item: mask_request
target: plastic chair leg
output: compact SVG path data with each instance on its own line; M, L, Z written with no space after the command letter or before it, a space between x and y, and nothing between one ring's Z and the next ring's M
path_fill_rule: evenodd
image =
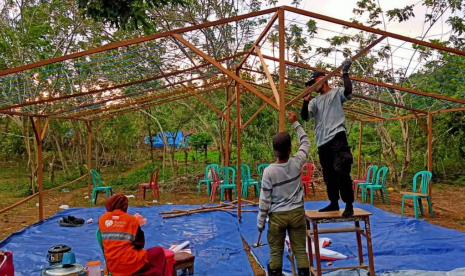
M413 200L414 206L414 210L415 218L418 219L418 205L417 207L418 203L418 201L415 197Z
M220 202L224 201L223 200L224 195L224 191L225 189L224 188L220 188L221 192L220 197Z
M374 195L374 190L372 187L370 190L370 199L371 205L373 205L374 197L373 193ZM376 193L377 195L377 190L375 191Z
M138 195L139 199L141 199L141 196L142 186L139 186L139 190Z
M93 190L91 195L90 204L93 205L94 204L95 190Z
M109 196L109 189L105 189L105 194L108 199Z
M404 211L404 207L405 199L406 198L402 197L402 201L401 214L402 218L403 217Z
M428 195L427 200L431 216L432 217L434 217L433 209L432 206L431 201L429 196Z
M421 198L418 198L418 201L420 209L421 215L424 216L424 212Z
M388 196L388 192L386 188L385 187L383 188L386 196L386 200L387 204L391 204L390 203Z
M96 204L98 199L99 192L97 190L94 198L94 204Z
M211 191L211 187L210 182L207 182L207 195L210 195Z
M234 190L234 194L237 200L237 191L235 186L233 189ZM232 199L231 198L231 200L232 200Z

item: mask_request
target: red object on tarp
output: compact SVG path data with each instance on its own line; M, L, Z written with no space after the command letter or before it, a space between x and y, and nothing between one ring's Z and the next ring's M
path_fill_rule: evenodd
M5 252L0 253L0 276L14 276L13 253L12 255L12 252L7 251L3 251ZM5 261L5 262L2 267L1 264ZM5 259L5 257L6 258L6 262Z
M166 249L163 249L165 254L166 262L164 274L166 274L163 276L172 276L173 274L173 270L175 262L174 257L174 252L170 250Z

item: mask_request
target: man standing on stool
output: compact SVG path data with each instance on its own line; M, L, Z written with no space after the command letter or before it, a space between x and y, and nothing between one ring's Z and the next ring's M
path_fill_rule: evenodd
M343 103L351 98L352 90L352 84L349 78L348 71L352 63L351 61L345 60L342 65L344 87L331 88L326 81L314 88L320 94L312 100L311 95L311 90L304 98L304 102L301 113L302 120L309 121L310 117L315 117L315 138L318 149L319 157L323 172L324 181L327 187L327 192L330 203L327 207L319 210L319 212L338 211L339 207L338 201L340 192L342 200L347 204L342 216L350 216L354 213L353 208L354 196L350 174L353 161L353 157L347 141L345 122L345 115L343 109ZM310 79L306 84L306 90L315 83L324 78L325 73L315 71Z

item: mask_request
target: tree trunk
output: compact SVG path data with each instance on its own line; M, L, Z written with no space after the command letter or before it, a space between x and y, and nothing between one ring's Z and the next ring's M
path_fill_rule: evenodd
M151 162L153 163L155 162L153 150L153 138L151 130L151 127L149 123L148 126L149 142L151 158Z

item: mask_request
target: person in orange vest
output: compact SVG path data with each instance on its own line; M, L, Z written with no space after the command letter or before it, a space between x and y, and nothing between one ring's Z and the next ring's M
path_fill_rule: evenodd
M116 194L106 199L105 204L107 212L100 217L98 222L102 237L103 248L106 264L109 271L113 276L143 275L154 276L163 276L165 267L165 256L162 247L154 247L147 250L143 249L145 245L145 238L138 221L133 215L127 214L128 204L128 198L122 194Z

